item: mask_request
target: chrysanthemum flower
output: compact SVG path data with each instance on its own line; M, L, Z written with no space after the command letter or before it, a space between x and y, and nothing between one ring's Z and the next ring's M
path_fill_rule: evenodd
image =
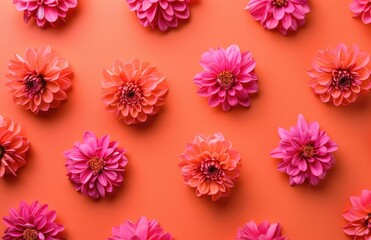
M41 205L38 201L34 202L30 205L22 201L20 205L18 210L13 208L9 210L10 215L3 218L3 220L7 228L6 229L2 239L7 240L37 240L41 239L50 240L59 240L63 238L59 234L64 230L64 226L60 225L55 222L56 218L56 212L48 210L48 205Z
M359 50L358 46L352 45L348 47L344 44L340 44L335 48L328 48L319 51L313 61L313 69L307 72L311 78L310 85L323 102L332 102L336 106L342 105L346 106L356 101L361 93L367 93L371 87L371 83L370 76L371 72L369 64L369 60L370 58L368 54Z
M110 137L106 135L99 139L90 131L85 131L83 138L83 143L75 142L73 149L65 151L64 155L67 161L66 160L67 175L77 191L81 192L83 194L95 199L106 196L106 193L110 193L123 182L124 171L128 161L124 154L126 150L118 147L118 142L114 141L110 141Z
M149 220L145 217L141 217L136 223L130 221L126 221L126 222L117 227L112 227L112 233L114 235L106 240L164 240L172 240L171 234L163 232L164 231L156 220Z
M286 35L290 31L295 31L301 26L305 24L305 15L310 12L310 8L307 0L250 0L246 8L250 13L255 20L260 22L263 27L267 29L277 29L281 34Z
M297 185L301 184L306 180L313 185L317 185L321 179L325 178L326 174L334 164L335 160L332 153L337 150L338 146L328 136L325 131L320 130L318 122L313 122L307 123L304 117L300 114L298 118L297 126L292 126L289 131L282 128L277 129L281 139L280 142L279 147L273 150L270 155L275 158L282 159L278 167L278 171L287 173L290 177L290 185Z
M361 16L362 20L365 24L370 24L371 22L371 1L369 0L353 0L353 1L350 6L350 8L353 13L353 17L357 17Z
M24 20L27 24L31 19L35 19L38 26L42 28L51 25L49 26L55 27L57 22L61 21L65 21L65 18L69 9L77 7L77 0L13 0L13 3L18 11L24 11Z
M114 64L112 71L104 69L103 73L104 77L102 84L103 101L105 104L108 111L113 112L116 118L123 121L127 125L145 122L149 116L157 114L164 102L168 87L164 80L165 79L164 75L159 73L155 67L146 62L141 63L137 60L126 63L119 59L117 59Z
M246 107L250 107L250 94L258 92L258 86L257 77L254 72L256 62L253 60L251 52L241 52L237 45L232 45L227 48L210 49L209 51L203 53L199 64L205 69L194 77L194 83L199 87L198 94L204 97L208 97L208 102L211 107L215 107L221 104L223 111L228 111L232 107L239 105Z
M356 196L351 196L350 199L352 207L343 214L343 216L349 223L342 229L346 234L352 236L354 240L371 240L371 190L363 190L360 197Z
M238 230L237 236L234 240L256 240L260 239L269 240L286 240L289 238L287 238L281 234L281 225L278 223L270 224L266 221L265 221L258 225L253 221L249 221L251 222L246 223L243 227Z
M72 72L69 65L68 61L64 58L58 56L52 52L50 46L37 49L33 48L29 48L26 50L23 58L17 54L16 56L16 60L11 60L8 66L9 72L6 76L8 80L6 84L10 89L15 103L22 106L36 114L40 111L47 111L53 108L57 108L62 104L60 103L68 98L66 92L70 90L72 84L71 79Z
M181 154L179 164L185 183L191 187L196 188L196 195L198 196L209 195L213 201L215 201L222 197L228 196L239 176L240 160L240 156L238 152L232 148L232 143L224 139L223 135L220 132L210 136L197 135L192 143L187 144L185 152Z
M19 124L8 118L3 118L0 114L0 177L2 177L7 173L11 174L15 176L17 171L26 164L26 155L29 148L29 140L26 138L20 135L21 130L21 126Z
M164 32L169 28L174 28L178 27L179 22L183 20L188 19L190 16L189 4L190 0L126 0L129 6L130 11L134 11L136 14L140 22L144 27L151 26L152 30L157 28Z

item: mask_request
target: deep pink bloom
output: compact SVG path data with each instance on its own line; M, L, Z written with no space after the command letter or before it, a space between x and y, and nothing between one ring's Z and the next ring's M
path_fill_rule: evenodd
M353 1L350 6L350 8L353 13L353 17L357 17L361 16L362 20L365 24L370 24L371 22L371 0L353 0Z
M295 31L301 26L305 24L305 15L310 12L310 8L307 0L250 0L246 8L250 13L255 20L260 22L263 27L269 29L277 29L281 34L286 35L290 31Z
M189 18L190 16L189 4L190 0L126 0L129 6L130 11L134 11L139 19L140 23L145 27L150 26L153 28L152 29L158 28L162 31L165 31L169 28L174 28L178 27L179 21L184 20Z
M281 139L278 147L271 152L271 157L282 159L278 167L279 171L287 173L290 177L290 185L297 185L301 184L306 180L313 185L317 185L321 179L325 177L330 168L334 165L335 161L332 153L338 149L338 145L331 140L324 130L320 130L318 122L313 122L307 123L303 115L299 114L298 119L297 126L292 126L289 131L279 127L278 132Z
M238 152L232 148L232 143L224 139L223 135L221 133L217 133L210 136L198 135L195 137L193 142L187 144L185 152L181 154L179 163L178 165L184 178L184 182L191 187L196 188L196 195L199 197L205 195L210 196L213 201L215 201L222 197L225 197L229 195L232 188L233 188L239 177L240 161L240 156Z
M2 177L7 173L11 174L15 176L17 171L26 164L26 155L29 148L29 140L26 138L20 135L21 130L21 126L19 124L8 118L3 118L0 114L0 177Z
M13 0L13 3L18 11L24 11L24 20L27 24L32 18L34 18L38 26L42 28L49 25L55 28L57 21L65 21L65 18L69 9L77 7L77 0Z
M101 197L105 197L106 193L110 193L123 182L123 174L128 161L124 154L126 150L118 147L118 142L114 141L110 141L110 137L106 135L99 139L90 131L85 131L83 138L83 143L75 142L73 149L65 151L64 155L67 161L66 160L67 175L77 191L92 198L96 199Z
M257 224L253 221L249 221L251 222L246 223L243 227L238 230L237 236L234 240L285 240L289 239L287 238L281 234L281 227L279 223L270 224L266 221L263 222L257 226Z
M13 208L9 210L10 215L3 218L3 220L7 228L6 229L2 239L5 240L43 240L41 239L50 240L59 240L63 238L59 234L64 230L64 226L60 225L55 222L56 218L56 211L48 211L48 205L42 205L36 201L30 204L30 205L22 201L20 205L18 210Z
M163 232L164 231L156 220L149 220L145 217L141 217L136 223L130 221L126 221L126 222L117 227L112 227L112 233L114 235L106 240L172 240L171 234Z
M360 197L356 196L351 196L350 199L352 207L343 214L343 216L349 223L342 229L346 234L352 236L354 240L371 240L371 190L363 190Z
M198 94L204 97L209 97L209 106L214 107L221 105L224 111L228 111L231 107L239 105L246 107L250 107L250 94L258 92L258 86L257 77L254 72L256 62L253 60L251 52L241 52L237 45L232 45L225 49L223 48L212 49L203 53L199 64L205 69L194 77L194 83L199 87Z

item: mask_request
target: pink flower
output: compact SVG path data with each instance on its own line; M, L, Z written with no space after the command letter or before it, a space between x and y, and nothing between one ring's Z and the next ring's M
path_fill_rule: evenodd
M357 100L360 94L369 92L371 85L370 76L371 72L369 64L369 60L370 58L368 54L359 50L358 46L352 45L349 47L341 43L335 49L331 48L327 48L319 51L313 61L313 69L307 72L311 78L310 86L323 102L330 102L332 101L335 106L341 105L346 106Z
M199 64L205 69L194 77L194 82L199 88L197 93L201 96L209 98L208 102L211 107L215 107L221 104L223 111L229 111L231 107L239 105L246 107L250 107L250 94L258 92L258 86L257 77L254 72L256 62L253 60L251 52L240 52L238 45L232 45L225 49L224 48L212 49L203 53Z
M281 34L286 35L290 30L295 31L301 26L305 24L305 15L310 12L310 8L307 0L250 0L246 8L250 13L255 20L260 22L263 27L269 29L277 29Z
M122 148L118 148L118 142L114 141L110 141L110 137L106 135L99 139L90 131L85 131L83 138L83 143L75 142L73 149L65 151L64 155L66 159L67 176L74 186L76 190L83 194L95 199L102 197L105 197L106 193L110 193L123 182L123 174L128 161L124 154L126 150Z
M112 230L113 237L106 239L109 240L172 240L172 236L168 233L165 233L156 220L149 220L145 217L141 217L136 223L130 222L132 221L127 221L118 227L113 227Z
M6 75L8 81L6 84L10 89L10 91L13 95L14 102L18 105L21 105L35 114L39 113L39 111L47 111L53 108L58 108L61 104L61 102L67 99L66 92L70 90L72 84L71 79L72 72L66 59L58 56L52 52L50 46L37 49L33 48L28 48L25 52L25 57L23 58L16 53L16 60L11 60L8 66L9 74Z
M196 195L199 197L205 195L209 195L213 201L215 201L222 197L228 196L239 176L240 160L240 156L238 152L232 149L232 143L224 139L223 135L220 132L210 136L197 135L192 143L187 144L185 152L180 155L179 167L184 178L185 183L191 187L196 188Z
M18 11L24 11L24 21L27 23L33 18L36 22L38 26L42 28L49 25L55 28L55 24L59 21L65 21L65 18L69 9L77 7L77 0L13 0L13 3Z
M246 223L243 227L238 230L237 236L235 240L285 240L289 239L287 238L281 234L281 227L279 223L270 224L266 221L265 221L257 226L257 224L253 221L249 221L251 222Z
M7 118L3 118L0 114L0 177L2 177L7 173L11 174L15 176L17 171L26 164L26 155L29 148L29 140L26 138L20 135L21 127L18 123L14 123L11 119Z
M9 210L10 215L3 218L3 220L7 228L6 229L2 239L5 240L36 240L40 239L51 240L57 240L64 239L59 235L65 228L61 225L60 225L55 222L56 218L56 211L48 211L48 205L42 205L36 201L29 205L22 201L19 206L19 210L13 208Z
M190 14L189 5L190 0L126 0L129 6L130 11L134 11L139 19L140 22L144 27L151 26L152 29L158 28L162 31L165 31L169 28L174 28L178 27L178 22L190 18Z
M281 137L279 147L270 152L272 157L282 159L278 167L279 171L287 173L290 177L290 185L297 185L301 184L306 180L313 185L317 185L321 179L325 177L329 169L334 165L335 161L332 152L336 151L339 147L328 136L325 131L319 129L319 125L318 122L313 122L307 123L302 114L299 114L298 119L297 126L292 126L289 131L282 128L277 129L280 137Z
M360 197L356 196L351 196L350 199L352 207L343 214L343 216L349 223L342 229L346 234L352 236L354 240L371 240L371 190L363 190Z
M371 22L371 1L369 0L353 0L353 1L350 6L350 8L353 13L353 17L357 17L361 16L362 20L365 24L370 24Z
M105 69L103 70L104 79L102 83L103 101L105 104L108 111L113 112L116 118L123 121L126 125L134 124L147 121L148 117L156 114L160 111L160 107L164 104L165 97L168 90L168 87L164 80L165 79L164 75L159 73L155 67L146 62L141 63L137 60L126 63L119 59L117 59L111 72Z

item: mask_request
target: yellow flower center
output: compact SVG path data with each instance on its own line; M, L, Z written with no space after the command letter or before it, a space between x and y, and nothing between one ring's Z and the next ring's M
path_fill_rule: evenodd
M37 240L38 238L38 233L35 229L27 228L23 233L23 240Z
M223 71L217 75L217 80L218 82L223 88L228 89L234 85L235 81L235 77L231 72L227 71Z
M96 157L91 158L88 162L88 163L92 171L96 174L97 174L103 170L105 164L103 159Z
M274 0L273 3L274 6L279 7L286 6L287 4L287 0Z
M311 158L314 154L314 147L310 144L308 144L304 146L302 150L302 156L305 158Z

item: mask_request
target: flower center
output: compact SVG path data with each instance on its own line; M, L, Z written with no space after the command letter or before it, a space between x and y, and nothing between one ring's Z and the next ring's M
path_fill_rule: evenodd
M38 238L38 232L34 229L28 228L23 232L23 236L22 234L24 240L37 240Z
M204 176L206 180L216 181L221 180L223 176L223 172L220 168L220 166L218 162L213 160L205 160L201 165L201 172Z
M367 213L369 214L365 217L364 222L364 226L368 228L371 228L371 213Z
M277 7L280 7L288 5L287 4L287 0L273 0L273 5Z
M141 101L142 97L142 94L139 87L136 85L132 83L128 83L122 87L121 92L120 101L132 105L134 105Z
M235 78L236 78L231 72L227 71L223 71L217 75L217 80L218 82L223 88L228 89L233 86L235 82Z
M92 171L96 174L97 174L103 170L105 164L103 159L96 157L91 158L88 162L88 163Z
M314 147L310 144L306 144L308 145L303 146L302 151L302 156L305 158L311 158L314 154Z
M45 87L45 81L42 75L30 75L26 77L25 76L24 82L25 88L24 90L26 94L28 97L32 97L36 95L40 94Z
M346 70L338 69L340 70L334 70L332 73L332 83L333 87L337 89L344 90L348 89L352 84L353 80L353 76Z
M0 145L0 159L4 156L5 152L5 151L4 147Z

